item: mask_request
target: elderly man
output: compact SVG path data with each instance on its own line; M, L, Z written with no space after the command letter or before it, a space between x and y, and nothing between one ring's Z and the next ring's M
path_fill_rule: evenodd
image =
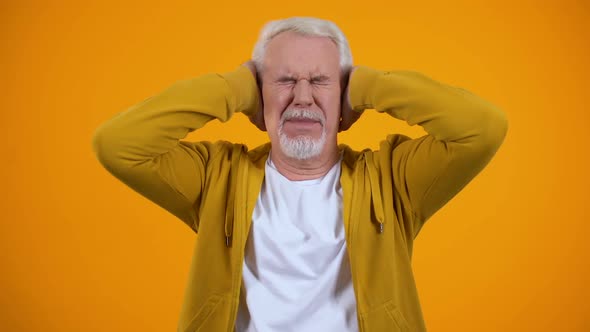
M480 172L500 147L508 129L505 114L492 104L463 89L446 85L413 71L383 71L353 64L347 40L334 23L314 18L296 17L265 24L250 61L225 74L212 73L181 81L108 120L96 130L92 143L97 157L107 170L128 186L178 217L198 235L178 331L422 331L426 330L411 267L413 242L425 222ZM388 135L377 150L354 151L345 144L337 144L337 133L350 127L367 108L423 127L428 134L414 139L398 134ZM250 150L243 145L222 141L187 142L182 139L211 120L227 121L236 113L244 113L259 129L267 131L270 142Z

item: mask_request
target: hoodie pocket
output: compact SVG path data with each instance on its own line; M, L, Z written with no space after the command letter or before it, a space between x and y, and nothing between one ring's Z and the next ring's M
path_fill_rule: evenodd
M219 295L211 295L206 301L193 318L185 331L188 332L197 332L207 321L219 306L223 299L223 297Z
M401 312L395 304L393 300L389 300L384 303L373 308L361 314L361 319L363 328L362 331L366 332L381 331L404 332L410 332L409 325Z

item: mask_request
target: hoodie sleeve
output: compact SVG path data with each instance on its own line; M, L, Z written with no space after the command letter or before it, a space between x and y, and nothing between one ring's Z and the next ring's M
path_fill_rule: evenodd
M508 125L506 114L496 106L464 89L444 84L415 71L382 71L359 65L352 75L351 79L349 97L352 108L357 112L369 108L386 113L411 125L421 125L428 134L415 139L400 139L400 135L389 135L387 141L391 154L391 168L395 190L410 211L414 219L406 226L411 228L410 234L415 237L425 222L474 178L489 162L501 145L507 133Z
M206 142L194 142L180 141L191 132L203 126L212 119L218 119L222 122L227 122L236 111L251 114L257 110L259 104L256 82L249 69L243 65L233 71L223 74L210 73L193 78L176 82L158 94L144 100L122 112L118 113L100 125L95 131L92 138L93 151L101 164L114 176L134 190L179 218L196 232L198 231L198 205L205 178L207 163L218 148L217 144Z

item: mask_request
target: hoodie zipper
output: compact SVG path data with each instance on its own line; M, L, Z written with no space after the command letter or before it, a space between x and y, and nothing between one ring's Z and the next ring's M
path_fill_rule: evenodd
M350 263L352 279L353 279L353 288L355 296L357 315L357 323L360 332L364 330L360 316L359 294L358 279L356 271L356 260L353 254L354 252L354 247L356 232L356 227L358 227L358 217L360 210L358 207L361 197L359 191L364 185L363 177L364 171L364 162L357 165L362 165L363 169L358 169L352 172L352 183L350 193L352 196L350 200L349 226L348 224L350 241L348 244L348 252ZM357 178L355 182L355 177Z

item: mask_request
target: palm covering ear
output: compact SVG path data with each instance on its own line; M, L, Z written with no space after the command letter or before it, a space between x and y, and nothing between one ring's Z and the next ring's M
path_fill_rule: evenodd
M353 110L351 106L349 98L349 94L350 80L356 68L353 67L347 77L345 81L345 87L342 94L341 101L341 118L339 126L339 132L347 130L359 119L363 112L364 111L358 112Z
M262 91L262 84L259 76L256 69L255 63L251 60L243 64L245 66L251 71L256 81L258 93L259 106L257 110L252 114L248 116L251 123L255 125L259 129L262 131L266 131L266 128L264 119Z

